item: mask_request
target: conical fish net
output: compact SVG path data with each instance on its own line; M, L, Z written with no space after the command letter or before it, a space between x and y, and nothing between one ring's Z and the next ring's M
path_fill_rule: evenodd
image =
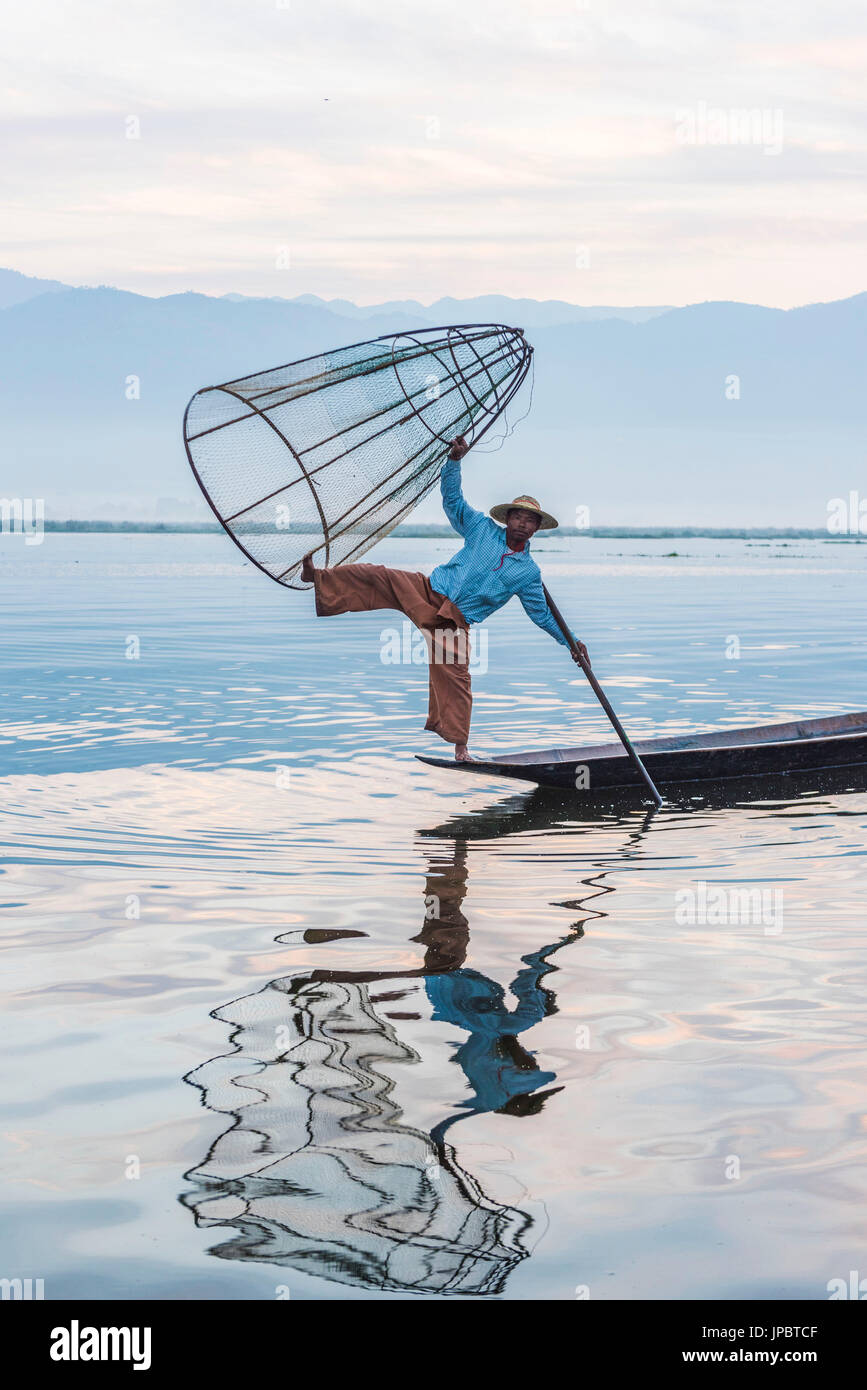
M299 573L302 556L312 551L318 567L355 561L393 529L437 482L450 442L459 434L476 444L514 397L530 367L532 351L519 329L496 325L473 325L395 334L332 351L197 392L188 405L184 421L185 446L194 473L217 518L248 557L269 576L290 588L304 588Z

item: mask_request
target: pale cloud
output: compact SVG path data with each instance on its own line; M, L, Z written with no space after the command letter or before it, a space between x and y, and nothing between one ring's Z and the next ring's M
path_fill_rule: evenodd
M867 40L861 5L701 0L607 3L603 0L445 0L434 9L391 0L338 0L325 4L244 0L129 0L123 5L95 0L78 13L56 0L38 0L5 17L6 78L0 109L4 143L4 242L0 260L33 274L159 293L189 288L212 292L343 295L361 300L493 292L596 303L658 303L722 297L784 305L843 296L864 288L863 228L867 219L865 107L862 92ZM763 110L784 134L778 153L755 143L682 143L679 112ZM127 139L129 117L140 121L140 139Z

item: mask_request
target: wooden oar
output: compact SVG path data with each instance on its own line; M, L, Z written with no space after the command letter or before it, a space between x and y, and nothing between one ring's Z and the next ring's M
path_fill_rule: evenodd
M629 758L642 778L657 806L661 806L663 801L661 796L630 740L588 663L582 657L573 636L556 604L544 584L543 591L552 615L568 643L571 651L576 658L597 698L605 711Z

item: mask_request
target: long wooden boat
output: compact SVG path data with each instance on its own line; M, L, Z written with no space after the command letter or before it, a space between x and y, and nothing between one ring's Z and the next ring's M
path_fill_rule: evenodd
M867 711L842 715L713 732L634 741L634 745L656 785L663 787L810 772L825 769L867 766ZM618 790L643 789L643 783L619 743L560 748L500 755L494 760L464 762L419 756L419 760L429 765L492 778L510 778L550 787L568 788L591 795Z

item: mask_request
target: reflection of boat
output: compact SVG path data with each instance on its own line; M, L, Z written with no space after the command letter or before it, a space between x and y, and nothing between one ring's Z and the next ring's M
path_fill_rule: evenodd
M634 746L656 784L671 787L808 773L832 769L847 769L855 779L867 769L867 712L747 728L635 741ZM573 797L588 801L608 792L643 789L643 784L620 744L606 744L505 754L495 760L458 763L450 760L420 757L426 764L497 778L511 778L557 788L569 788Z
M492 840L529 832L566 830L579 823L618 826L631 831L630 839L641 838L660 813L655 806L643 807L636 803L635 794L641 790L612 789L589 800L587 791L576 794L572 789L537 786L485 806L453 816L441 824L418 832L420 839L460 839L467 842ZM820 797L867 790L867 763L856 767L819 770L765 777L724 779L717 783L688 784L681 791L669 789L667 801L670 810L693 813L748 805L755 802L797 805L802 797Z
M574 825L577 819L575 798L561 789L537 787L504 798L493 804L452 816L446 821L436 826L418 831L419 843L432 839L466 842L487 841L541 831L557 831ZM657 813L657 807L645 808L625 807L619 816L608 803L594 802L581 807L581 820L619 825L637 835L647 828Z

